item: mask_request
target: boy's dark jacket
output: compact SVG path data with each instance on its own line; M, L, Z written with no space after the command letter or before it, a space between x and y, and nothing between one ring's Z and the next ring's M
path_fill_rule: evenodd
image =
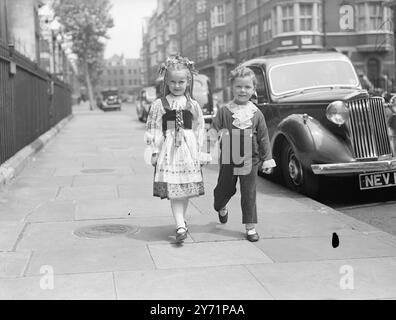
M232 113L226 106L222 106L218 111L215 118L214 117L211 126L213 128L218 132L223 131L221 145L221 163L229 163L240 168L248 163L261 166L262 162L272 159L271 147L265 118L262 112L258 108L251 120L252 122L252 126L246 129L240 129L233 125L234 118L232 117ZM232 156L232 146L239 144L240 156ZM251 148L249 145L244 151L245 139L251 137ZM240 141L235 141L236 138Z

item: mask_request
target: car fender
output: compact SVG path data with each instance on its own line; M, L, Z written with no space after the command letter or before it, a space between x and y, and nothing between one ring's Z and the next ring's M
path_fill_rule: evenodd
M273 137L272 142L273 149L281 147L275 145L282 141L281 137L287 140L293 147L303 166L310 169L311 164L318 163L328 163L349 162L354 160L353 156L349 147L338 138L318 121L310 116L301 114L294 114L287 117L280 122Z

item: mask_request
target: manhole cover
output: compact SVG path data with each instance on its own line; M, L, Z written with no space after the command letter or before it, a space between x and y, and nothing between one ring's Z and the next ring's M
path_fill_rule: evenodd
M113 169L82 169L81 172L84 173L103 173L112 172L115 170Z
M86 238L105 238L123 235L129 234L137 232L138 228L137 226L126 225L116 224L104 224L102 225L97 225L87 226L79 228L73 232L75 236Z

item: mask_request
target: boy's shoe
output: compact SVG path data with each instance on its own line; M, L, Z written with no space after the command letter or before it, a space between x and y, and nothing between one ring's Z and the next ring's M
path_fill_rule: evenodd
M251 242L255 242L259 240L259 236L257 232L250 234L247 232L246 234L247 240Z
M176 229L176 241L179 242L184 241L187 237L187 228L183 227L180 227Z
M220 209L218 212L219 221L223 224L227 223L228 219L228 211L227 207L223 207L225 208Z

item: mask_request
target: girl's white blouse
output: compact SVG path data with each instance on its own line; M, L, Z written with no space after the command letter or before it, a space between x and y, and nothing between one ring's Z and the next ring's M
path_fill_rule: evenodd
M152 103L146 125L146 131L144 137L146 144L151 146L153 153L159 153L164 140L164 136L162 130L162 117L165 112L165 110L160 99L157 99ZM191 111L193 115L192 127L192 131L196 139L198 149L200 153L205 153L207 152L201 152L204 145L205 136L206 136L205 124L201 108L195 100L192 100L192 109ZM185 95L175 96L169 93L165 98L168 100L170 109L175 110L186 109L187 99ZM167 133L171 133L172 130L167 130ZM206 155L200 154L200 158ZM188 129L184 129L184 131L189 131Z

